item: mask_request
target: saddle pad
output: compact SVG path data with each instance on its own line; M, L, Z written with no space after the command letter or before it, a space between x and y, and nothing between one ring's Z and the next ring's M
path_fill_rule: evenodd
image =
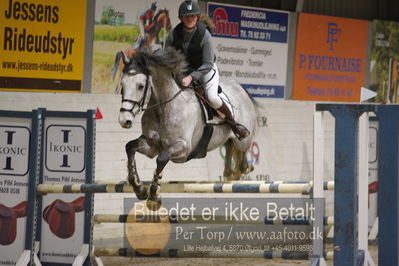
M205 123L208 124L212 125L216 125L224 123L224 119L220 118L216 113L217 112L213 111L215 113L211 114L209 113L209 109L212 109L207 107L203 101L199 101L201 106L202 107L205 118ZM222 100L228 107L234 118L234 113L232 107L232 106L228 98L223 91L218 94Z

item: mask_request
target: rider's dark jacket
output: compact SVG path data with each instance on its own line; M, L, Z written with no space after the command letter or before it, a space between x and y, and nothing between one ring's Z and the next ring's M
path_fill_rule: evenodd
M215 61L215 55L213 50L212 39L209 29L204 23L198 21L196 28L193 32L189 33L184 31L184 27L183 23L179 23L173 30L170 35L167 41L167 46L170 45L183 52L189 64L189 68L186 74L191 74L195 80L201 80L201 77L207 73L212 70L213 64Z

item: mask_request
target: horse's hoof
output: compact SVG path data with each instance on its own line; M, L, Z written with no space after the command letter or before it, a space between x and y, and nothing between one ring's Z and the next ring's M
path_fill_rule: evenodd
M146 200L148 197L148 192L147 188L143 185L141 185L141 186L134 190L136 195L137 199L142 200Z
M147 200L146 204L148 209L153 210L151 211L156 211L160 209L162 202L161 197L155 198L149 197Z
M241 171L239 171L235 173L234 174L231 181L237 181L241 179L242 175Z
M254 170L254 166L253 165L249 165L242 173L244 174L248 174Z
M234 181L235 179L234 175L232 174L228 175L224 175L224 179L227 181Z

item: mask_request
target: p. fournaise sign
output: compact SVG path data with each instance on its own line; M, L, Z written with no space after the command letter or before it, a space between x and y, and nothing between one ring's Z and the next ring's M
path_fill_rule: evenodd
M368 33L368 21L301 13L298 20L295 59L293 99L298 100L332 101L353 102L359 102L360 98L361 87L365 87L366 64Z

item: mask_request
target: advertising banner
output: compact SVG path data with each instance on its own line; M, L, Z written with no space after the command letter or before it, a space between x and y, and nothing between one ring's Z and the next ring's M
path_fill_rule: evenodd
M83 244L84 228L84 218L85 194L51 194L43 196L42 209L42 217L40 258L42 262L50 263L68 263L72 264L76 256L78 255ZM76 119L57 117L46 117L44 124L44 143L43 147L44 151L43 170L43 184L80 184L86 182L86 137L87 133L86 124L86 118Z
M301 13L298 19L296 39L296 44L294 74L293 99L298 100L330 101L341 102L359 102L360 98L361 87L365 86L366 63L368 32L368 21Z
M95 8L95 16L92 77L92 92L97 93L114 93L116 85L117 79L113 80L112 71L115 61L116 53L130 49L134 49L148 47L159 48L163 46L170 31L179 22L178 17L178 8L181 2L180 0L165 0L161 1L147 0L140 1L122 0L115 1L111 0L97 0Z
M0 116L0 255L0 265L15 265L25 248L25 239L27 222L28 204L28 187L30 167L29 158L31 138L31 118L12 118Z
M84 53L86 18L86 1L75 0L67 1L56 0L39 2L33 0L19 1L7 0L0 3L0 41L1 45L0 54L0 67L1 71L0 78L0 90L27 91L40 91L53 92L57 91L68 92L80 92L82 88Z
M244 86L251 95L257 97L284 98L284 94L286 79L288 44L288 33L289 13L256 8L227 5L216 3L208 3L208 15L213 21L215 25L212 34L214 37L214 43L217 63L221 79L236 79L240 84Z
M377 96L373 99L376 102L395 103L399 103L399 22L375 20L372 23L372 34L370 76L370 89L376 92Z

